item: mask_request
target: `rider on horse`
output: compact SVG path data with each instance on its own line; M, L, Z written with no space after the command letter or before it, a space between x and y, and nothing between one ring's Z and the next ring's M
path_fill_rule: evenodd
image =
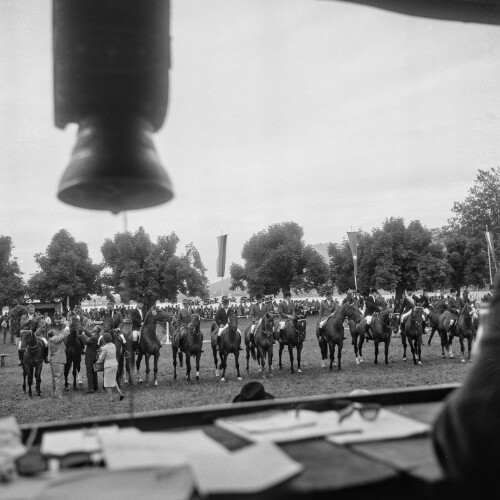
M295 305L291 300L291 293L288 291L284 293L284 300L279 303L278 310L278 314L280 318L279 327L279 335L280 339L284 339L284 331L287 320L296 321Z
M366 298L365 305L366 305L364 314L366 321L366 332L367 338L373 340L371 329L371 324L373 317L374 313L379 313L381 310L380 306L377 305L377 300L378 292L375 288L371 288L369 296Z
M138 353L141 331L142 327L146 313L144 311L144 301L141 297L136 300L136 308L131 311L130 316L132 323L132 346L134 351Z
M422 326L424 334L427 327L427 321L426 321L431 312L430 307L430 300L428 295L428 291L425 287L422 294L420 298L420 304L423 308L423 321Z
M256 304L252 303L250 308L249 315L249 319L252 321L249 334L250 346L253 347L254 345L254 333L257 328L260 324L262 320L266 313L271 312L267 305L263 303L263 295L260 293L256 293Z
M113 333L112 337L114 340L114 334L119 332L119 338L123 345L126 341L121 331L121 329L124 323L124 319L120 311L114 310L115 302L112 300L107 300L107 308L101 318L103 325L103 332ZM100 345L102 341L102 334L98 341Z
M229 305L229 298L226 296L222 296L222 306L218 309L214 319L216 323L219 328L217 335L217 347L220 351L220 346L221 338L223 334L229 325L228 321L231 314L237 314Z
M404 334L405 325L405 321L407 317L411 314L411 312L415 306L417 301L417 297L414 292L411 288L407 288L404 293L404 295L400 310L400 334Z
M316 334L319 342L325 341L326 339L324 328L329 317L336 311L337 305L333 300L331 291L326 291L326 299L320 303L319 314L319 320L317 324ZM343 303L349 299L349 291L346 299L344 299ZM352 294L351 299L352 301Z
M35 306L32 304L28 304L28 313L21 316L20 325L21 330L29 330L35 333L38 329L39 321L41 319L41 315L35 312ZM49 363L48 356L49 352L48 343L47 339L42 335L43 331L39 331L37 337L43 345L43 359L45 363ZM20 364L22 364L22 360L20 356Z
M188 326L190 322L192 314L191 308L189 306L189 298L184 298L182 302L183 305L178 314L177 327L179 334L179 349L184 353L184 341L187 335L188 331Z
M450 316L449 329L450 333L455 333L455 325L457 318L458 320L460 305L460 297L457 301L456 294L456 290L453 288L450 289L450 294L447 301L447 307L450 312Z

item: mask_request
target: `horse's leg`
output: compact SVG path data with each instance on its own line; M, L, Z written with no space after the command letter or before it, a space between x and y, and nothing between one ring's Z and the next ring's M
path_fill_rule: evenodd
M410 347L413 359L414 364L417 364L416 353L416 343L414 347L414 340L410 339L409 342Z
M272 370L273 370L272 366L273 358L273 345L271 344L268 348L267 352L268 358L268 373L271 378L273 375Z
M326 368L326 363L328 356L328 346L325 340L321 341L318 338L318 341L320 349L322 361L322 365L321 366L322 368Z
M146 353L145 356L146 372L145 385L148 386L149 384L150 365L150 354Z
M65 388L65 392L69 390L69 385L68 378L69 372L71 368L71 362L69 361L65 364L64 369Z
M220 354L221 360L221 367L222 371L221 378L221 382L223 382L225 381L225 377L227 362L228 353L221 348Z
M356 362L356 364L359 364L360 362L359 358L358 345L358 336L357 332L355 333L351 333L352 341L352 343L354 350Z
M403 348L403 361L405 361L407 360L407 356L406 352L407 348L406 334L402 332L401 337Z
M473 338L473 333L472 333L467 337L468 345L468 360L470 363L471 359L471 350Z
M183 355L182 351L179 350L178 355L179 360L179 364L180 368L182 368L184 364L183 359Z
M297 369L298 373L302 373L301 366L301 353L303 345L302 341L301 343L300 341L299 344L297 346L297 363L298 367Z
M235 364L237 372L237 378L238 380L242 380L241 373L240 375L239 360L239 348L236 348L236 350L234 354L235 360Z
M189 381L190 381L191 363L191 356L188 354L186 354L186 380Z
M421 357L422 336L423 335L419 335L415 340L415 348L417 352L418 356L418 364L420 365L422 364Z
M330 364L330 371L333 371L334 358L335 352L335 348L333 343L330 339L329 341L329 346Z
M384 345L385 363L387 366L388 364L388 355L390 342L391 338L390 333L386 341L385 339Z
M38 396L41 397L41 372L43 367L43 363L41 363L36 366L35 374L36 382L36 391Z
M22 387L24 392L26 392L26 385L27 373L23 364L23 383Z
M431 345L431 341L437 329L436 326L432 326L431 329L430 337L429 338L428 343L429 347Z
M342 341L337 345L337 352L338 365L337 367L339 372L341 369L341 364L342 348L342 346L343 348Z
M358 344L359 358L360 363L361 363L365 362L363 360L362 348L365 340L364 334L360 333L359 336Z
M173 367L174 365L174 380L178 379L177 378L177 348L172 345Z
M288 347L289 356L290 360L291 368L291 372L293 375L294 371L294 359L293 350L293 346L291 342L289 342Z
M250 348L249 344L245 342L246 348L246 368L247 374L249 371L249 366L250 352Z
M466 362L465 355L464 337L461 335L460 334L459 339L460 347L462 355L462 359L461 362L464 363Z
M30 398L32 398L32 391L33 377L33 373L34 367L32 366L30 366L30 368L28 372L28 393Z
M160 351L158 349L157 351L154 355L154 369L153 374L154 372L154 379L153 384L156 388L158 385L158 363L160 355Z
M215 367L215 376L219 378L220 374L218 367L218 362L217 349L216 345L214 346L212 342L212 350ZM248 351L247 352L248 354Z
M77 366L77 360L75 359L73 359L73 365L72 369L73 379L73 389L76 390L77 390L77 378L79 366Z
M201 351L201 347L200 349L196 355L196 380L199 381L200 379L200 365Z
M374 351L375 355L374 364L378 364L379 345L379 341L380 342L378 338L374 338Z
M140 367L143 356L143 355L142 351L139 351L136 362L137 380L138 383L142 383L143 381L140 374Z
M279 361L278 365L279 369L282 369L282 353L284 348L284 344L283 342L279 342L279 349L278 353Z

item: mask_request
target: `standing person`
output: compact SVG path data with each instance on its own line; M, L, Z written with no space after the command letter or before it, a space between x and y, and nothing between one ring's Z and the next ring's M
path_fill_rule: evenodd
M68 336L70 332L68 323L62 332L58 332L52 328L48 333L49 341L50 361L52 377L52 395L56 398L62 398L62 388L64 368L66 361L66 351L65 353L66 346L64 339Z
M280 318L279 327L279 335L281 340L284 336L284 330L287 319L293 321L295 317L295 308L294 304L291 299L291 293L288 291L284 293L284 300L279 303L278 310L278 314Z
M132 336L133 340L131 345L136 353L138 351L142 326L144 321L145 314L144 307L144 302L142 298L138 298L137 301L136 308L132 310L130 315L132 323Z
M79 336L81 341L86 345L85 356L86 373L88 386L87 390L87 394L98 391L98 378L97 373L94 369L94 365L97 359L98 343L101 330L100 326L95 326L90 334L86 329Z
M3 335L3 341L4 345L6 343L6 339L9 328L9 318L7 314L4 314L0 319L1 323L1 327ZM11 343L14 343L14 338L11 331Z
M102 336L104 344L99 355L97 362L104 362L104 387L109 396L110 402L114 401L112 388L115 388L120 395L120 401L124 399L124 395L121 391L116 379L118 367L118 362L116 356L116 347L112 340L111 334L109 332L105 332Z
M256 293L256 304L252 303L250 307L249 314L249 319L251 320L251 324L250 328L249 335L250 346L254 347L254 333L256 329L260 324L263 317L270 311L267 305L263 303L263 295L260 293Z
M121 333L121 329L124 323L124 320L122 315L119 311L115 310L115 304L113 300L108 300L107 304L106 309L102 315L101 319L103 323L103 331L106 332L115 334L119 335L120 338L123 344L125 344L125 338Z
M449 333L455 334L455 324L458 318L460 305L456 297L456 290L453 288L451 288L447 302L447 307L450 312Z

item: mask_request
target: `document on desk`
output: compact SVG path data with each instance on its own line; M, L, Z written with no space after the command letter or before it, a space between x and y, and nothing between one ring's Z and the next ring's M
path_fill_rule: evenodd
M259 493L291 478L300 473L305 467L292 459L277 446L271 443L256 443L233 452L225 457L200 455L192 458L191 464L198 491L201 495L214 494L242 494Z
M394 439L399 439L421 434L427 434L430 430L430 425L381 408L376 419L372 421L363 419L358 412L354 412L351 416L339 424L339 432L342 428L345 432L334 433L328 436L327 440L336 444L347 444L367 442ZM349 429L356 430L356 432L349 432Z
M253 442L268 442L283 443L307 439L320 438L335 432L344 432L338 426L338 412L318 412L307 410L270 410L264 412L233 416L228 418L222 418L215 421L216 425ZM346 430L351 433L361 431L351 426Z

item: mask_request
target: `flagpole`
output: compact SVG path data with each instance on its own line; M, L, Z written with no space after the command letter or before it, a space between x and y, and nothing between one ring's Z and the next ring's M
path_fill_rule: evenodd
M491 286L493 283L492 274L491 261L490 250L490 246L488 240L487 241L488 260L489 266L490 284ZM488 234L488 227L486 224L486 234Z

